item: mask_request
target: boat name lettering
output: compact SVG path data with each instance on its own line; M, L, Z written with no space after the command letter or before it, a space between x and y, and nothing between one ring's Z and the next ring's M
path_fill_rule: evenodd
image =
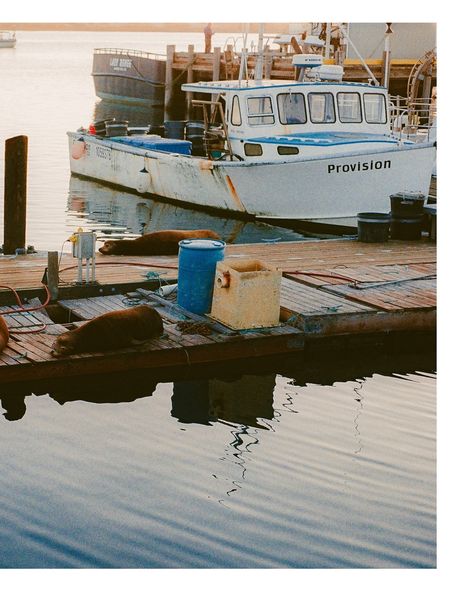
M341 165L329 164L328 167L328 173L343 173L363 171L387 169L391 168L391 160L372 160L369 162L357 162L349 164L339 164Z
M96 149L96 153L99 158L101 158L111 160L111 150L112 149L99 146L97 146Z
M110 59L110 65L114 70L119 71L125 71L131 68L132 66L132 60L129 58L120 58L116 57Z

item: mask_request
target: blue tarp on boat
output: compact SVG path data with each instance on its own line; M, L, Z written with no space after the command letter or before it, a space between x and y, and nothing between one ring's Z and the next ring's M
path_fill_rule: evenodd
M120 136L109 138L112 141L119 143L149 150L162 151L187 155L191 155L192 144L190 141L177 139L164 138L158 135L138 135L134 136Z

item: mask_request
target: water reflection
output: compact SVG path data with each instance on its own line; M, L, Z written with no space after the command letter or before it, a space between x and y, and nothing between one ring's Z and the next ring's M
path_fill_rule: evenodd
M72 231L79 225L90 230L96 230L99 236L147 233L165 229L211 229L218 233L228 243L252 243L267 240L290 241L313 238L315 234L303 233L259 222L224 217L152 199L145 198L77 177L71 176L67 206L67 223Z
M0 395L1 406L5 411L3 415L5 419L9 421L13 421L20 420L25 415L26 411L25 395L14 392L8 392Z
M410 341L411 346L396 340L378 350L345 352L341 363L334 350L309 350L303 355L250 359L199 367L183 367L178 370L151 370L84 377L18 385L3 385L0 391L0 400L7 420L20 420L26 413L25 398L30 395L48 395L60 404L80 400L91 403L128 403L154 394L159 383L173 383L170 415L181 423L210 425L217 422L269 430L281 414L272 407L277 374L288 380L289 387L285 389L285 398L281 405L284 411L295 413L295 389L309 385L332 385L338 382L355 382L353 398L357 405L357 413L354 418L356 431L364 400L362 389L367 378L375 374L383 375L406 374L419 371L433 374L436 364L434 335L423 335Z
M213 422L219 421L234 424L242 424L259 428L266 428L259 420L263 418L270 419L274 418L273 405L273 393L276 381L276 374L266 374L264 375L245 375L233 380L212 379L204 380L174 382L173 389L171 415L183 423L196 423L209 425Z
M121 104L105 100L101 100L95 103L93 115L94 121L102 120L110 118L115 118L118 120L127 120L129 123L129 127L145 127L149 125L163 125L164 112L162 107L151 107Z

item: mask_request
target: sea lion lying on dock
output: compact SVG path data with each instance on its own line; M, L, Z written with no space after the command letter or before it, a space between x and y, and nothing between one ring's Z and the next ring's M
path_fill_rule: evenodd
M166 230L149 233L132 240L107 240L99 250L103 255L160 255L177 254L179 250L179 241L186 239L212 239L221 240L220 236L212 230Z
M7 325L5 321L1 315L0 316L0 352L3 351L6 347L8 343L9 339L9 330Z
M52 355L56 357L85 352L91 352L121 348L129 346L137 341L143 341L152 337L161 335L163 331L163 324L162 319L158 311L147 305L139 305L132 308L106 313L69 332L59 335L53 346Z

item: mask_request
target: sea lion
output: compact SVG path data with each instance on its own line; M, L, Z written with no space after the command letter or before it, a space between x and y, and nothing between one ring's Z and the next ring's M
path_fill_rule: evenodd
M5 321L1 315L0 316L0 353L7 346L9 339L9 330L7 325Z
M158 311L147 305L139 305L133 308L109 312L91 320L85 324L58 337L53 345L52 355L56 357L79 353L115 349L126 347L137 341L141 341L163 334L163 324L162 319Z
M212 239L221 240L220 236L212 230L166 230L149 233L132 240L107 240L99 250L103 255L158 255L177 254L179 250L179 241L186 239Z

